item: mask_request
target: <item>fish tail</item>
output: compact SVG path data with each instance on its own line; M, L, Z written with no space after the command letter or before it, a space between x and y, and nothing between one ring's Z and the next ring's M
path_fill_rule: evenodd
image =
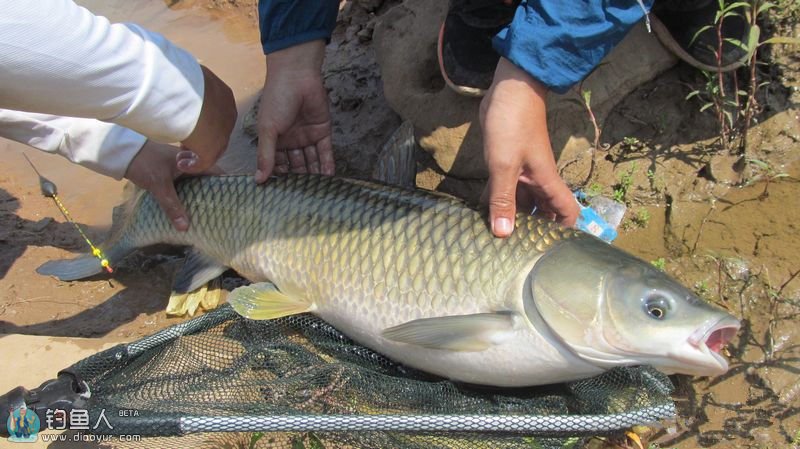
M131 191L126 187L124 194L125 199L122 204L114 208L112 216L112 224L109 236L101 246L102 256L112 267L137 248L125 235L129 226L137 204L142 200L145 190L134 187ZM99 274L105 270L100 258L92 254L86 254L72 259L52 260L43 264L36 269L37 273L47 276L53 276L62 281L69 281L87 278Z

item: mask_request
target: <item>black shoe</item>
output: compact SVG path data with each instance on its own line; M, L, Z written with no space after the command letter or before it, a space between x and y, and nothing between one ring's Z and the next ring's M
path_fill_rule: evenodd
M451 0L447 16L440 30L438 41L438 58L440 70L447 85L460 94L470 96L482 96L491 85L496 67L500 57L492 47L492 38L513 19L519 0L512 1L507 4L498 0Z
M716 0L660 0L655 2L652 12L655 18L652 22L653 31L662 43L666 47L682 60L699 69L712 72L720 70L726 72L744 66L752 55L758 40L758 29L752 30L745 16L745 11L741 8L734 10L736 14L724 17L722 31L723 43L721 61L717 61L716 53L718 49L717 33L714 21L719 6ZM747 48L745 49L723 39L732 39L743 43ZM709 25L709 29L697 32Z

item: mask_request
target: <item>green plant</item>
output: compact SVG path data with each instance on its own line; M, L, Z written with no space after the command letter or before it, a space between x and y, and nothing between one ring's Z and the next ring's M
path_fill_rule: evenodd
M666 262L664 258L662 257L657 259L650 262L653 266L662 271L665 271L666 266Z
M625 203L629 189L633 186L633 176L638 167L637 161L630 166L632 167L627 171L623 172L619 179L619 183L615 187L612 196L614 200L621 203Z
M745 184L748 186L753 184L756 182L763 180L765 181L764 189L758 198L762 200L767 198L769 196L768 189L770 182L774 181L781 178L786 178L790 176L787 173L778 171L767 162L758 159L748 158L747 162L760 172L756 174Z
M251 435L251 437L248 448L250 449L254 449L256 447L256 443L266 435L262 432L256 432Z
M648 224L651 217L650 213L647 209L642 207L638 209L634 215L629 221L625 222L623 226L627 230L634 228L646 228L647 224Z
M695 284L695 291L698 295L702 297L706 297L710 291L710 288L707 281L705 280L701 280Z
M598 196L602 193L603 187L602 185L596 182L593 182L585 191L586 196L590 198L593 197Z
M588 183L591 179L596 165L595 154L600 145L600 139L602 132L591 107L591 90L583 90L582 83L580 87L585 108L586 108L591 122L594 128L594 138L593 145L591 149L591 158L590 169L584 184Z
M324 445L314 433L308 432L303 435L292 440L291 449L325 449Z
M712 108L717 118L720 135L719 140L721 149L732 151L732 142L738 137L738 149L740 153L747 153L748 130L761 108L756 97L757 91L768 83L759 81L757 72L758 50L761 46L773 44L800 44L800 39L778 36L760 41L760 29L757 23L761 16L778 6L773 2L758 0L728 2L724 0L718 0L718 10L712 23L700 28L693 38L693 42L702 33L712 29L717 35L717 47L712 49L715 55L717 69L714 73L702 71L705 81L703 86L690 92L686 97L687 100L696 97L701 101L701 112ZM741 84L736 71L726 73L722 71L722 61L723 47L725 43L736 46L746 51L750 56L746 64L749 70L748 79ZM723 37L722 32L724 21L735 16L743 16L749 23L751 32L744 42L730 37Z

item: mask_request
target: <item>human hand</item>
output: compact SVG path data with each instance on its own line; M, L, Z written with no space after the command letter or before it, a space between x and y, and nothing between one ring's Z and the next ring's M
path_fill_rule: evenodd
M189 227L189 219L185 209L179 199L174 186L174 180L183 173L176 164L179 152L178 148L171 145L148 140L130 163L124 177L138 186L150 192L161 208L169 218L174 228L179 231L186 231ZM216 166L211 166L205 173L220 173Z
M318 173L329 175L334 174L334 163L331 139L331 124L328 95L323 85L321 69L324 52L324 41L317 40L290 47L267 55L267 73L261 99L258 122L258 168L255 178L257 183L264 183L273 171L279 173Z
M226 149L229 139L237 118L237 112L234 97L230 88L212 72L204 66L201 66L204 78L204 97L201 112L194 130L181 144L185 151L181 151L173 162L177 164L180 171L191 174L202 174L211 168Z
M547 131L545 104L546 88L528 74L505 58L501 58L495 73L493 84L480 105L480 120L483 134L484 154L489 172L488 190L491 228L496 237L506 237L512 234L517 206L522 210L531 211L534 205L546 215L564 225L573 226L579 214L579 207L567 185L558 174Z

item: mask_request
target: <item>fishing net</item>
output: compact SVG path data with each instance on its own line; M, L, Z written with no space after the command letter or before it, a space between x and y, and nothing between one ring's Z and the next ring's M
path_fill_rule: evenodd
M459 384L403 366L357 344L320 319L307 314L269 321L254 321L242 318L226 305L203 316L169 328L130 344L120 345L87 358L68 369L89 387L89 416L99 416L103 411L111 426L100 426L94 433L143 436L139 442L115 442L116 446L130 447L331 448L547 448L573 447L587 436L604 434L674 416L670 379L649 367L615 369L592 379L548 387L501 389Z

